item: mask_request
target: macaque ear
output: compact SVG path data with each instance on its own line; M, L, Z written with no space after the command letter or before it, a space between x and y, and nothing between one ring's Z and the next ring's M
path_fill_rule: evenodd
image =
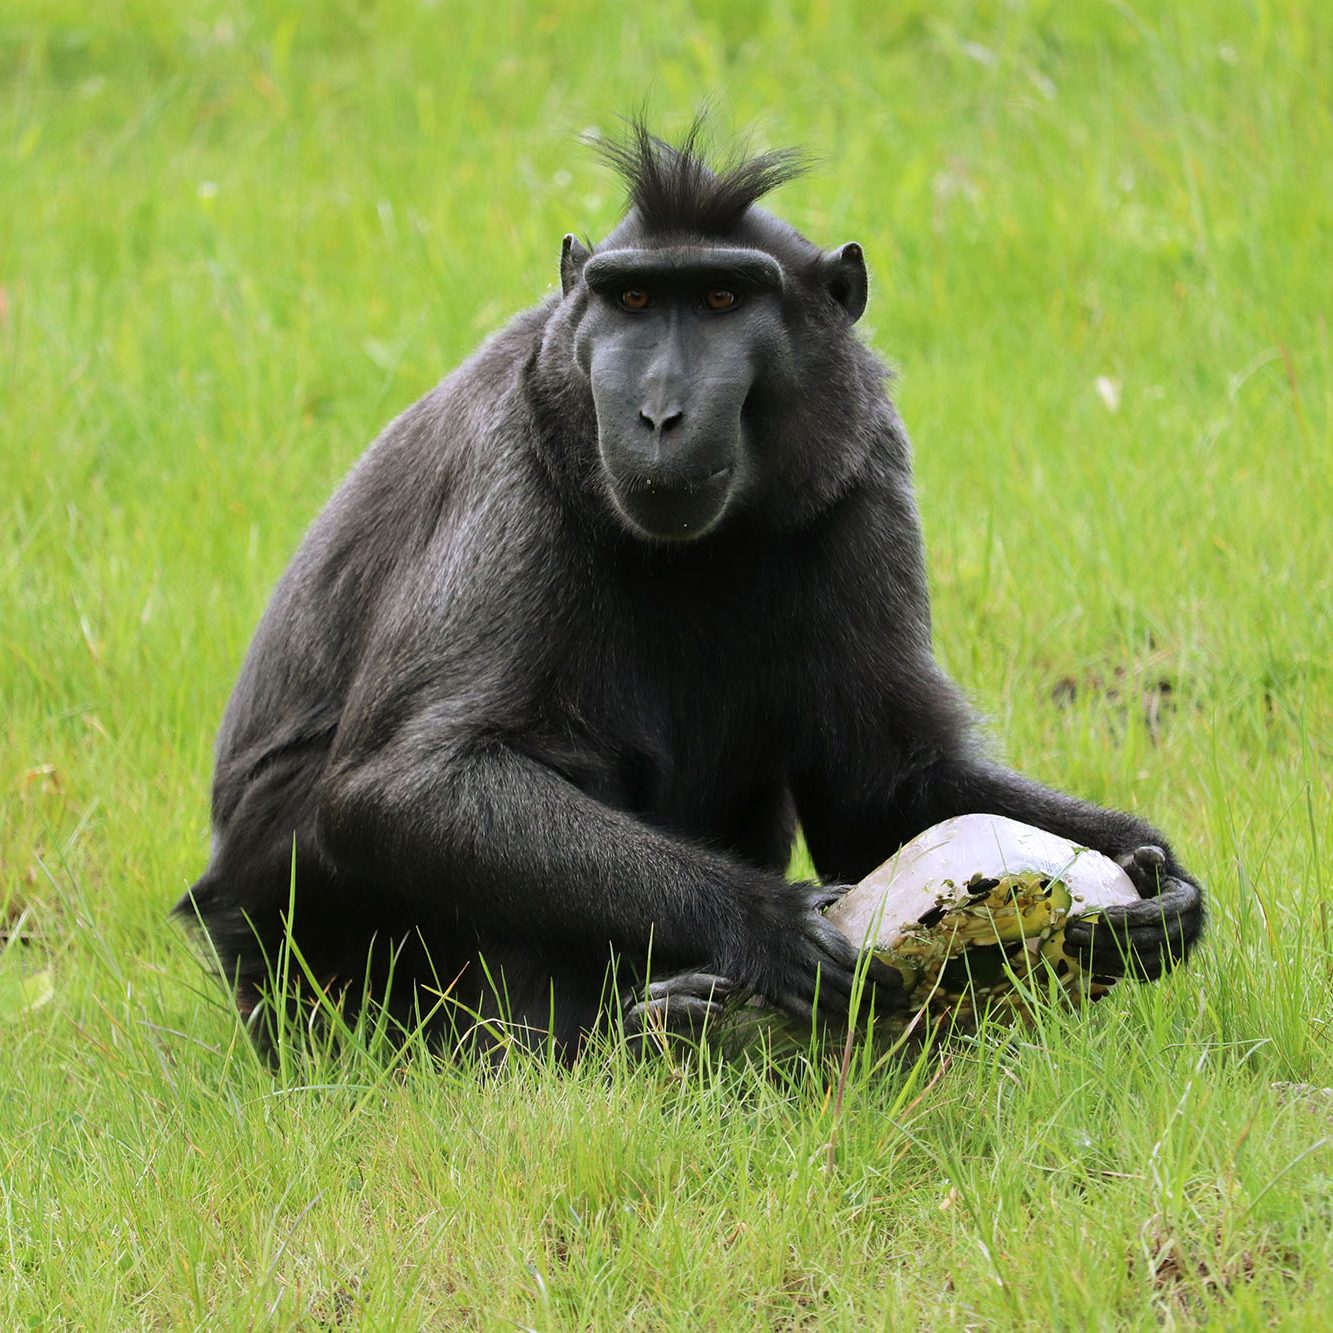
M821 277L829 293L845 310L853 324L860 318L867 304L868 282L863 250L857 242L850 242L837 249L826 253L820 261Z
M581 275L583 267L590 255L589 250L571 233L563 237L560 267L562 293L566 296L577 283Z

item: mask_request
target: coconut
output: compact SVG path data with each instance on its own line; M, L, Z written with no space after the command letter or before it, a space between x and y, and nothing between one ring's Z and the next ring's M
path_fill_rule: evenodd
M1050 993L1050 980L1075 1005L1099 998L1113 982L1089 973L1078 956L1064 949L1064 927L1069 920L1140 899L1125 870L1107 857L1049 832L1001 816L978 813L949 819L923 832L831 906L826 917L860 948L869 948L901 973L911 1001L911 1016L921 1009L970 1025L983 1010L1003 1019L1029 1015L1032 1001Z

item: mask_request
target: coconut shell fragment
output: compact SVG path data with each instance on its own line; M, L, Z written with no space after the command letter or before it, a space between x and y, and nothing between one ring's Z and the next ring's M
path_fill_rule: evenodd
M1099 998L1113 983L1085 972L1079 958L1063 948L1066 921L1139 898L1127 874L1110 858L1051 833L1001 816L977 813L956 817L926 830L858 884L827 911L828 919L861 948L868 947L902 974L915 1012L923 1009L969 1026L983 1010L995 1017L1019 1018L1030 1012L1032 1000L1048 994L1052 977L1061 992L1076 1005Z

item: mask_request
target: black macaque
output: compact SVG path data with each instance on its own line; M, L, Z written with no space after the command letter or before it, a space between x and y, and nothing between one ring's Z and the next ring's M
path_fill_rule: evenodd
M603 151L629 184L627 215L600 245L564 238L560 293L516 318L382 434L318 518L274 592L228 705L217 746L211 864L176 909L202 924L261 1046L272 1040L271 966L282 948L295 858L292 936L313 977L354 1016L368 997L398 1025L422 1023L435 1041L495 1056L515 1041L571 1058L598 1028L694 1028L729 996L757 994L802 1021L845 1022L856 956L820 909L926 826L971 810L1011 815L1104 851L1129 867L1145 900L1067 931L1099 973L1153 978L1185 957L1202 929L1202 894L1157 832L1139 819L1053 792L986 759L962 694L935 662L907 435L886 391L887 369L852 330L868 299L861 246L823 251L754 202L802 169L796 154L772 152L719 168L706 164L696 129L672 148L637 124ZM903 1011L898 973L871 962L866 996L879 1014ZM784 878L798 820L823 885Z

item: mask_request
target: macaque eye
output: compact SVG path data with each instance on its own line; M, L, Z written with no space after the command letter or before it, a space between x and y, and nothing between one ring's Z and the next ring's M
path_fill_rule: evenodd
M735 293L727 289L712 289L705 294L705 304L710 310L719 311L731 309L739 302Z
M640 311L645 309L652 303L649 293L640 289L629 289L621 293L620 302L624 308L634 311Z

